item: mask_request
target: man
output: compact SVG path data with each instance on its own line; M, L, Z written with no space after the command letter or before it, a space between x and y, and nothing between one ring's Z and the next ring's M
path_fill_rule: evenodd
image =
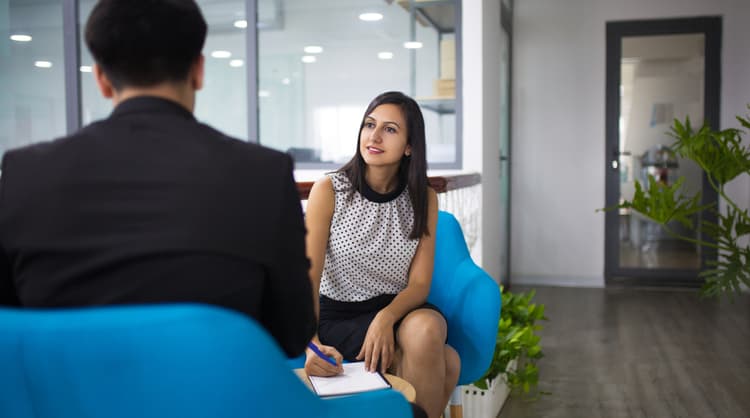
M303 216L293 177L293 163L288 155L229 137L195 120L193 113L196 91L202 87L204 72L203 48L207 26L194 0L100 0L94 8L86 25L85 38L95 62L93 74L103 96L112 100L115 107L109 118L92 124L67 137L7 152L3 158L0 185L0 304L33 307L54 307L190 301L219 305L245 313L259 321L291 357L301 354L316 328L304 241Z

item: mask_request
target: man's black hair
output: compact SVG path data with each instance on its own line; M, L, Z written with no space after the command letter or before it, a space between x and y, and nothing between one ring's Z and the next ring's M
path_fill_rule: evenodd
M95 61L102 69L116 90L125 87L146 87L169 81L184 81L187 77L191 66L200 55L203 47L207 31L207 25L197 4L192 0L99 0L91 12L85 27L85 41Z

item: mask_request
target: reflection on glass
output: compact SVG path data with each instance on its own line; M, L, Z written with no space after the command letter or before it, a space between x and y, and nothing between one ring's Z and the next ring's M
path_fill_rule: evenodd
M704 94L704 35L700 34L624 37L622 43L620 125L620 201L633 198L635 180L647 187L651 176L660 184L671 185L680 177L685 177L683 188L685 195L692 195L700 191L702 186L702 171L693 161L679 157L669 147L675 140L667 134L675 118L683 121L687 115L695 127L703 124ZM669 237L660 227L634 212L623 210L620 217L620 266L630 268L663 268L696 269L700 267L700 248ZM696 236L698 231L687 231L679 224L669 226L684 235Z
M62 23L62 1L33 2L18 0L0 2L0 80L0 155L9 149L36 142L50 140L66 134L66 113L65 102Z
M433 96L434 83L439 77L439 37L434 28L418 25L413 39L410 33L410 18L407 1L385 2L381 0L320 1L296 0L275 1L263 0L258 2L259 134L261 143L292 154L300 167L307 163L340 165L355 153L359 124L366 106L372 98L386 90L399 90L418 98ZM428 140L429 161L453 161L455 157L455 116L444 116L423 106ZM407 50L403 44L408 41L420 41L423 48ZM361 20L362 13L376 13L382 15L381 19ZM417 86L412 90L411 71L416 71ZM417 66L412 68L410 54L415 54Z
M247 84L245 68L245 34L246 26L241 23L245 18L245 1L239 0L218 2L209 0L197 0L208 25L208 34L203 52L205 59L205 71L204 88L197 93L195 113L196 118L230 135L243 139L248 139L247 124ZM96 86L93 75L82 69L81 79L82 101L82 121L84 125L108 116L112 109L111 102L101 96ZM83 34L85 23L95 3L95 0L82 0L79 5L81 65L88 70L94 63L85 45Z

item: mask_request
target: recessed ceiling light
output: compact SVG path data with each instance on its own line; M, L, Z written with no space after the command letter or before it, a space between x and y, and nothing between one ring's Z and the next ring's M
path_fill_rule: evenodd
M12 34L11 36L10 34L10 39L17 42L29 42L33 39L30 35L20 34Z
M379 52L377 56L378 56L379 59L384 60L388 60L393 58L393 54L394 53L385 51L383 52Z
M322 53L324 49L320 46L312 45L310 46L305 46L304 48L304 52L310 54L315 54Z
M231 52L223 50L216 50L211 52L211 56L215 58L223 59L231 57Z
M258 96L261 97L268 97L270 96L270 92L266 90L259 90L258 92Z
M423 45L422 42L416 41L407 41L409 42L404 42L403 47L409 49L417 49L422 48Z
M307 63L312 63L316 62L316 57L311 55L306 55L301 58L302 62Z
M248 24L246 20L242 19L244 20L237 20L233 23L234 27L239 28L247 28Z
M87 65L83 65L79 67L80 72L87 73L91 73L92 71L92 67Z
M288 77L281 79L282 84L287 85L289 85L291 81Z
M363 13L359 15L359 19L363 21L378 21L383 19L383 15L379 13L367 12L369 13Z
M244 61L240 59L234 59L230 61L229 64L232 67L242 67L244 63Z
M41 61L35 61L34 65L39 68L51 68L53 64L49 61L45 61L39 60Z

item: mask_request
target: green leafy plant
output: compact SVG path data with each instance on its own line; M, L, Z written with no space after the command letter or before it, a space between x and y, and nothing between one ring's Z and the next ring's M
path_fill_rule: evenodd
M520 390L526 393L537 386L539 374L536 362L544 356L540 344L540 336L535 333L543 327L535 323L540 320L548 320L544 315L544 305L535 304L531 302L535 295L535 291L524 293L515 294L502 289L502 307L493 359L489 368L483 376L473 384L481 389L487 390L491 382L499 376L503 375L511 390ZM508 365L512 360L517 360L516 370L509 370Z
M706 174L709 184L726 204L725 211L720 211L716 204L700 205L700 194L691 197L681 194L682 177L671 186L660 183L650 176L648 188L644 189L639 182L635 181L635 193L632 200L621 203L617 208L629 208L642 214L660 225L670 236L702 246L708 252L712 260L707 262L709 268L699 274L705 280L701 292L704 296L715 296L740 292L742 285L750 286L750 245L740 246L738 241L742 236L750 234L750 218L747 208L741 209L725 192L725 185L742 174L750 174L750 150L742 144L742 131L738 129L712 130L707 124L695 131L687 117L684 123L675 119L669 135L677 140L672 146L673 150L681 156L696 162ZM672 221L677 221L689 230L701 232L709 239L700 238L699 234L688 236L679 233L667 224ZM745 129L750 129L750 120L737 116L737 120ZM707 221L705 216L693 216L705 212L715 214L716 222ZM699 224L695 218L703 218Z

